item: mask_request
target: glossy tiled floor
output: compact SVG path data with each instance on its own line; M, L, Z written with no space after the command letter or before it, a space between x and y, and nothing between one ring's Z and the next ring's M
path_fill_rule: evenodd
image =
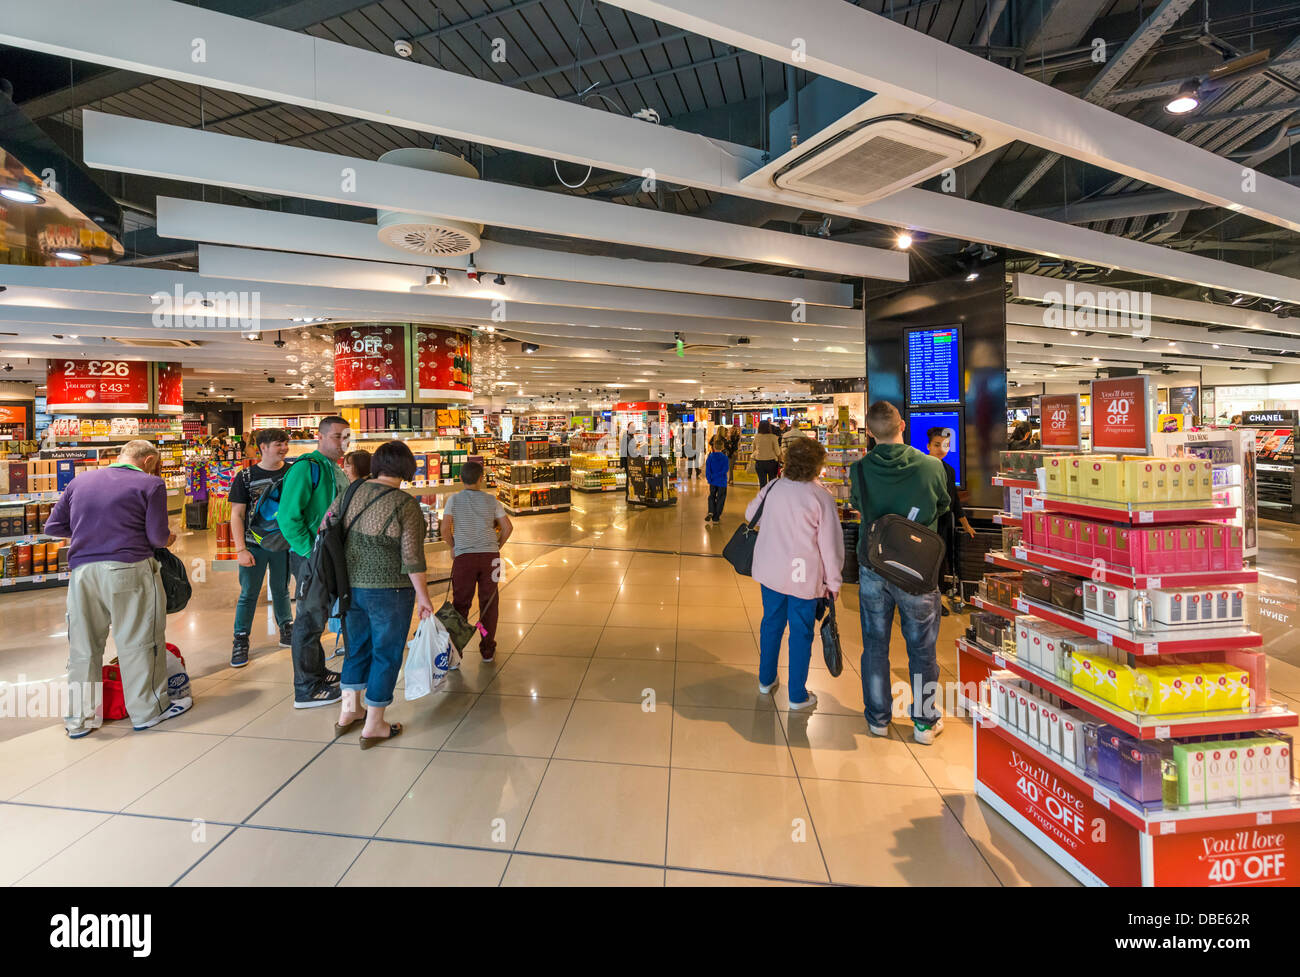
M722 528L703 529L704 488L688 485L678 508L627 511L617 495L579 496L572 513L520 518L507 557L498 661L484 666L473 652L444 690L421 701L399 701L389 715L407 725L399 741L362 754L355 735L331 740L336 709L292 710L291 666L262 617L250 666L237 672L227 666L235 574L208 571L187 610L169 619L168 639L181 646L194 677L196 708L155 731L135 734L122 722L70 743L57 720L13 717L0 721L0 883L23 885L304 885L773 884L968 885L1073 884L1066 874L972 795L971 726L955 719L932 748L912 743L910 723L895 724L888 739L870 738L862 718L855 591L845 588L842 633L851 655L843 675L833 679L815 656L810 686L820 697L813 714L789 713L783 686L773 698L756 693L758 589L716 557L753 490L734 489ZM1 596L0 681L38 683L61 674L66 654L62 589ZM1270 579L1269 635L1287 631L1295 602L1294 557ZM1275 689L1300 697L1294 642L1276 639ZM938 647L944 679L955 679L954 638L965 618L946 618ZM177 546L181 555L207 568L211 536L189 533Z

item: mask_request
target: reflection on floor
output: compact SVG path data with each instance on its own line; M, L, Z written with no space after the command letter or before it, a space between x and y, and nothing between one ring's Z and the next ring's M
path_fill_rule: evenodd
M70 743L57 719L7 718L0 722L0 882L7 884L357 885L712 884L1073 885L1066 873L972 795L971 724L952 718L934 747L917 746L905 719L884 739L870 738L862 716L854 587L844 589L842 634L850 652L844 674L833 679L815 654L810 686L820 698L813 714L788 713L783 683L774 698L757 694L758 588L716 557L753 489L733 488L721 528L702 526L707 488L688 484L676 509L629 511L616 495L579 496L571 513L519 518L508 552L497 663L484 666L473 652L442 693L392 708L407 729L399 742L361 754L355 734L332 740L336 709L292 710L289 659L262 615L249 668L227 667L236 577L210 569L211 534L184 534L177 551L207 573L187 610L169 619L168 639L181 646L195 680L196 708L155 731L134 733L122 722ZM66 654L63 589L1 596L0 681L38 683L61 674ZM1297 612L1295 529L1268 530L1259 618L1268 637L1274 690L1300 700L1300 663L1290 631ZM946 617L938 646L943 679L955 681L954 639L966 619ZM901 641L895 641L895 676L905 678Z

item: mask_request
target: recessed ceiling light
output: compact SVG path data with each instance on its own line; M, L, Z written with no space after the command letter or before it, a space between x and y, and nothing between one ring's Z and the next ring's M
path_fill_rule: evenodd
M6 187L0 189L0 195L9 200L17 203L26 204L37 204L44 203L44 198L37 194L20 188Z
M84 260L84 255L79 252L68 250L59 250L54 252L54 256L60 259L70 261L79 261Z
M900 232L896 238L896 246L901 249L909 249L913 242L912 236L907 232Z
M1071 330L1070 335L1073 336L1078 336L1079 334L1077 330Z
M1213 344L1213 348L1216 349L1220 349L1220 344Z

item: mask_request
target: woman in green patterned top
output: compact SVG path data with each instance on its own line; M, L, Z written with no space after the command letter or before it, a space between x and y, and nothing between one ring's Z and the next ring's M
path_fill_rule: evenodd
M364 720L360 747L365 750L401 732L401 723L384 723L385 708L391 704L415 605L422 620L434 613L427 590L424 550L426 523L416 499L399 488L402 481L414 478L415 460L409 448L400 441L389 441L377 448L371 461L371 479L357 487L342 521L348 527L345 548L353 601L344 621L347 635L347 653L341 675L341 712L335 736L349 731ZM330 515L336 517L342 495L331 506Z

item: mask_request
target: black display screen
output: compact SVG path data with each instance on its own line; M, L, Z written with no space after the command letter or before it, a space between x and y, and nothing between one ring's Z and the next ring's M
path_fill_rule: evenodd
M962 401L961 384L962 370L959 329L955 326L907 330L907 355L908 405L955 404Z

